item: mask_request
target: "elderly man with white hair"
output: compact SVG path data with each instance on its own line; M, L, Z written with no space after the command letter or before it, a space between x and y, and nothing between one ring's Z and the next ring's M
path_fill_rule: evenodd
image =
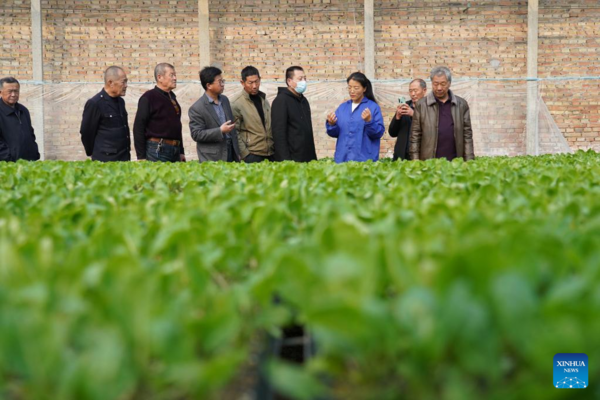
M474 153L472 129L470 115L469 106L466 100L456 95L450 90L452 79L451 71L446 67L437 67L432 70L430 75L432 86L432 91L416 105L413 118L409 150L411 160L425 160L435 158L445 158L450 161L456 158L461 158L466 161L475 159Z

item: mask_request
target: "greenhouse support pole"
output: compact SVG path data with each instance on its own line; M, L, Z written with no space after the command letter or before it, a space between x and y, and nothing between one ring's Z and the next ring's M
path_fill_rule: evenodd
M539 0L528 0L528 45L527 68L528 77L527 86L527 155L539 155L539 93L538 70L538 34Z
M211 65L210 41L209 20L209 0L199 0L198 4L199 20L199 54L200 68Z
M39 96L34 97L30 106L34 110L32 124L34 128L41 158L43 160L45 159L44 120L44 87L43 82L44 78L43 73L43 40L42 23L41 0L31 0L31 21L32 43L33 79L35 85L40 87Z
M374 23L374 0L365 0L364 5L364 34L365 56L364 64L365 66L365 75L371 80L376 79L375 72L375 46Z

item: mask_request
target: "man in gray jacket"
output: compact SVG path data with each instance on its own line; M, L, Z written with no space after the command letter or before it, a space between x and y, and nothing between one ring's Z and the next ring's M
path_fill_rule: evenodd
M466 100L454 94L450 89L452 78L450 70L446 67L435 67L431 73L432 91L416 104L412 124L409 151L411 160L425 160L433 158L445 158L450 161L456 158L462 158L466 161L475 159L469 106Z
M211 161L219 161L236 162L240 161L240 153L234 119L229 100L223 94L225 81L222 77L222 71L215 67L205 67L200 73L200 81L206 93L189 109L190 129L192 138L196 141L198 158L200 162Z

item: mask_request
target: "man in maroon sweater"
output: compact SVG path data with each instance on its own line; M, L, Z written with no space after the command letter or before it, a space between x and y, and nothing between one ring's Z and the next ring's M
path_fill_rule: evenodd
M177 79L174 67L166 63L160 63L155 68L154 75L157 83L154 89L148 91L141 96L139 102L133 130L134 134L134 144L138 160L176 162L185 160L185 156L182 139L181 107L177 101L176 96L172 91L177 85Z

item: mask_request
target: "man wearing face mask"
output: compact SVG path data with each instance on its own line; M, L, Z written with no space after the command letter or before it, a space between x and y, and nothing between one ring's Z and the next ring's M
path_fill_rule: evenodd
M310 104L303 94L307 86L306 78L303 68L293 65L286 70L286 81L287 87L278 89L277 97L273 101L271 114L273 135L275 150L275 160L280 161L289 160L299 162L309 162L317 159L313 133Z

